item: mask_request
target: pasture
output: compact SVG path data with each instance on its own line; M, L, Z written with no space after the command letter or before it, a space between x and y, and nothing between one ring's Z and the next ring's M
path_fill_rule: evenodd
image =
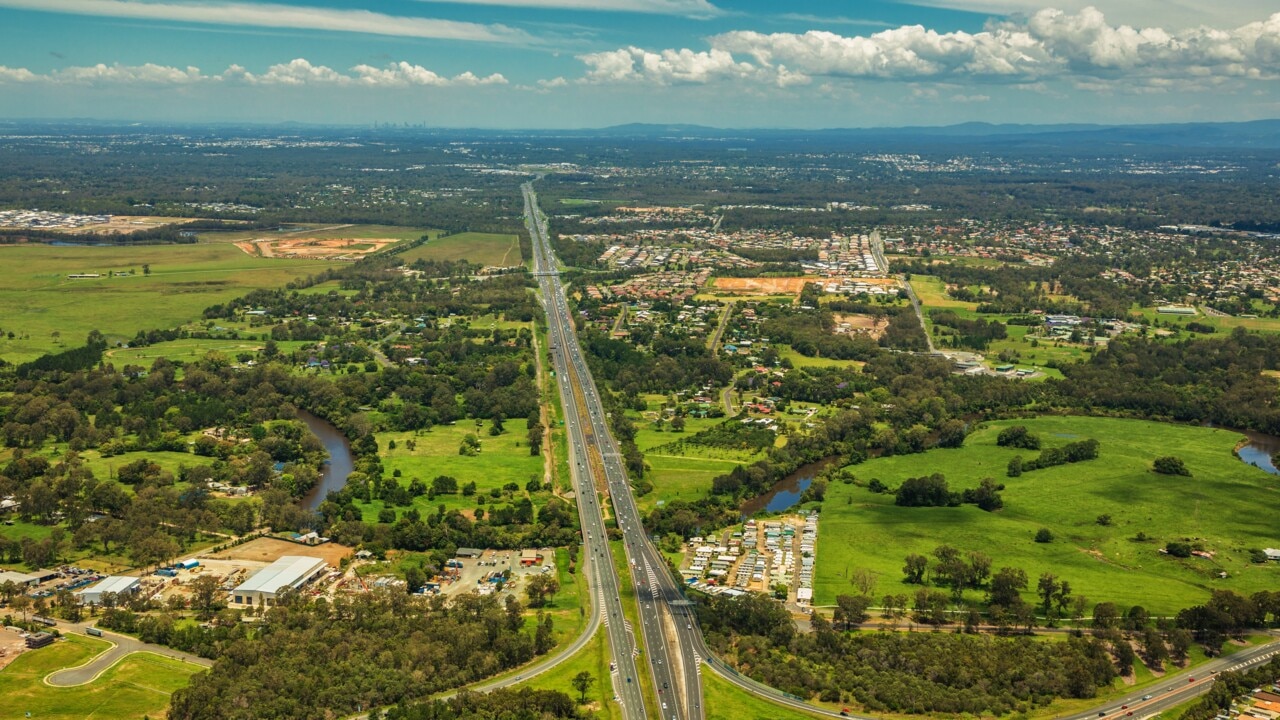
M408 263L418 259L442 261L464 260L490 267L516 267L523 263L520 251L519 236L515 235L470 232L434 238L426 243L403 253L401 257Z
M0 324L0 359L14 363L29 361L44 354L82 345L90 330L100 330L112 345L130 340L140 330L170 328L199 317L205 308L241 296L254 289L277 287L330 266L329 262L256 258L248 256L229 243L111 247L24 245L0 247L0 263L7 271L0 285L0 305L6 309ZM69 274L98 274L98 278L70 279Z
M923 454L874 459L849 468L860 484L831 483L823 506L819 531L815 585L817 604L832 604L836 595L850 592L853 570L866 567L878 576L876 598L888 593L912 595L917 586L902 583L904 559L910 553L929 555L937 545L948 544L964 552L977 550L992 557L994 568L1010 566L1025 570L1033 586L1041 573L1052 572L1092 602L1111 601L1123 606L1141 604L1154 614L1166 614L1205 601L1213 589L1231 589L1245 594L1278 586L1280 567L1250 563L1250 549L1275 546L1280 537L1273 510L1280 495L1280 479L1237 460L1231 452L1242 436L1231 431L1131 420L1078 417L1044 417L1026 420L994 422L968 437L963 448L933 450ZM863 484L877 478L893 489L907 478L943 472L952 490L975 487L987 476L1005 484L1003 509L989 514L971 505L942 508L895 507L893 494L873 494ZM1006 463L1017 454L1029 459L1038 453L996 446L1000 428L1023 424L1050 448L1090 437L1100 441L1099 459L1028 472L1018 478L1006 478ZM1183 459L1192 473L1191 478L1156 474L1149 469L1155 457L1173 454ZM1212 557L1173 558L1158 551L1169 541L1199 543ZM1052 543L1035 543L1033 537L1040 528L1051 530ZM983 593L970 590L968 599L978 601ZM1103 514L1111 516L1108 526L1097 522Z

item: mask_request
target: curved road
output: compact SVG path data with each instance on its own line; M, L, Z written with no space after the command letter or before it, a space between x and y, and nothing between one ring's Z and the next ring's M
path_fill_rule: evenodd
M94 657L84 664L76 667L61 669L50 674L43 680L46 684L58 687L70 687L89 683L125 657L136 652L147 652L190 663L206 668L213 666L213 661L163 646L144 642L132 637L104 630L101 639L111 642L113 646ZM78 623L59 628L65 633L72 630L82 635L89 623Z

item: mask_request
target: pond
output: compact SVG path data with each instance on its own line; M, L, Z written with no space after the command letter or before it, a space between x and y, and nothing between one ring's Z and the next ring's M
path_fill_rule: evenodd
M805 490L812 484L813 480L836 460L832 458L802 466L776 484L766 493L744 502L740 509L741 514L745 519L760 511L772 512L781 512L790 508L798 503Z
M338 490L345 486L348 477L353 470L353 458L350 445L347 439L337 428L327 421L307 411L299 410L298 416L319 439L331 458L322 469L319 482L298 501L305 510L316 510L331 491Z
M1252 431L1243 431L1242 434L1249 440L1237 449L1236 454L1241 460L1272 474L1280 474L1273 462L1272 457L1280 452L1280 437Z

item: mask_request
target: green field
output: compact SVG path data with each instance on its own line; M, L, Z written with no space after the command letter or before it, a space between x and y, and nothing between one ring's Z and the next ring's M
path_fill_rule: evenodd
M614 696L609 667L610 657L606 631L603 624L588 644L571 658L553 669L528 680L522 685L536 689L561 691L578 701L580 693L572 686L571 679L582 671L587 671L596 679L588 691L586 709L592 711L596 720L612 720L620 716L619 706L610 699Z
M221 242L226 243L267 238L287 239L292 238L336 239L384 239L415 240L426 234L432 234L439 231L429 231L422 228L402 226L304 223L287 225L284 231L269 230L219 231L212 231L200 233L197 238L202 242Z
M909 477L943 472L953 490L976 486L984 476L1006 483L1003 511L988 514L972 506L949 508L904 508L893 505L893 495L875 495L860 485L831 484L823 506L818 543L815 585L818 604L831 604L837 594L848 592L853 569L866 567L879 575L877 593L913 594L916 586L901 583L904 558L909 553L927 554L943 542L964 551L982 551L993 558L995 567L1012 566L1024 569L1033 584L1044 571L1056 574L1093 602L1112 601L1122 605L1139 604L1160 615L1205 601L1213 588L1248 593L1280 585L1280 567L1250 564L1249 549L1274 546L1280 537L1273 510L1280 492L1280 479L1233 458L1232 449L1241 436L1229 431L1129 420L1071 417L1047 417L1028 420L995 422L969 437L962 449L877 459L850 468L863 483L877 477L893 488ZM1075 439L1094 438L1102 443L1098 460L1029 472L1014 480L1004 476L1008 460L1017 454L1030 458L1034 453L995 446L1000 428L1021 423L1040 435L1046 446L1059 446ZM1179 560L1157 552L1170 539L1199 542L1216 557ZM1193 474L1192 478L1161 476L1147 470L1156 455L1179 455ZM1056 538L1049 544L1033 543L1033 535L1043 526ZM1112 516L1112 526L1096 524L1102 513ZM1141 532L1152 538L1142 543L1133 539Z
M818 716L796 710L769 702L741 690L711 671L703 671L702 676L703 694L707 720L753 720L763 718L774 720L807 720Z
M525 496L525 484L533 477L544 478L544 462L542 457L529 455L526 432L523 420L513 419L506 422L506 432L496 437L488 435L490 423L486 421L478 430L474 421L464 420L452 425L438 425L425 432L386 432L376 434L387 476L400 469L402 476L399 481L407 486L413 478L419 478L429 485L435 477L443 475L455 477L460 488L470 482L476 482L477 494L471 497L455 494L439 495L429 501L425 495L415 498L414 505L425 514L433 513L442 503L448 509L466 510L491 504L507 504L511 500L490 498L488 491L514 481L519 487L515 498ZM463 437L470 433L479 437L482 449L479 455L470 457L458 454ZM373 522L384 505L382 500L360 504L366 521ZM405 442L412 438L417 448L409 450ZM390 440L396 440L396 449L388 449ZM543 504L534 496L535 505Z
M128 656L95 680L83 686L59 688L46 685L42 680L53 671L79 665L107 648L107 643L71 635L64 641L42 649L24 653L0 673L0 706L2 717L22 717L29 711L32 718L64 720L86 720L90 718L132 719L146 717L163 717L173 691L186 686L190 676L201 668L149 653L136 653Z
M277 287L330 266L331 262L252 258L227 242L202 244L119 247L62 247L30 245L0 247L0 262L7 270L5 282L0 286L0 306L6 309L0 321L0 358L12 362L25 362L51 351L83 345L88 332L97 328L113 343L130 340L138 330L170 328L199 317L206 307L246 294L253 289ZM67 274L96 272L104 277L72 281ZM109 272L132 272L128 277L105 277ZM150 275L143 275L143 265L149 265Z
M686 428L681 434L667 429L659 432L652 422L633 411L628 411L637 431L635 441L649 467L645 477L654 487L653 491L637 498L637 504L642 511L650 511L659 501L668 502L675 500L693 501L703 498L709 493L714 477L729 472L738 464L754 461L758 457L744 452L723 449L688 445L678 452L668 445L724 422L725 418L686 418ZM649 407L655 410L661 406L662 396L648 395Z
M401 255L407 263L419 259L446 261L466 260L486 266L501 267L514 267L522 264L518 235L466 232L448 236L436 238Z

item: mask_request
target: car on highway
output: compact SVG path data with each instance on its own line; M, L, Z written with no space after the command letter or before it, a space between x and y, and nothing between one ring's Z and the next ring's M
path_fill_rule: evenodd
M1144 695L1141 699L1145 701L1153 698L1153 695L1149 694L1145 695Z

